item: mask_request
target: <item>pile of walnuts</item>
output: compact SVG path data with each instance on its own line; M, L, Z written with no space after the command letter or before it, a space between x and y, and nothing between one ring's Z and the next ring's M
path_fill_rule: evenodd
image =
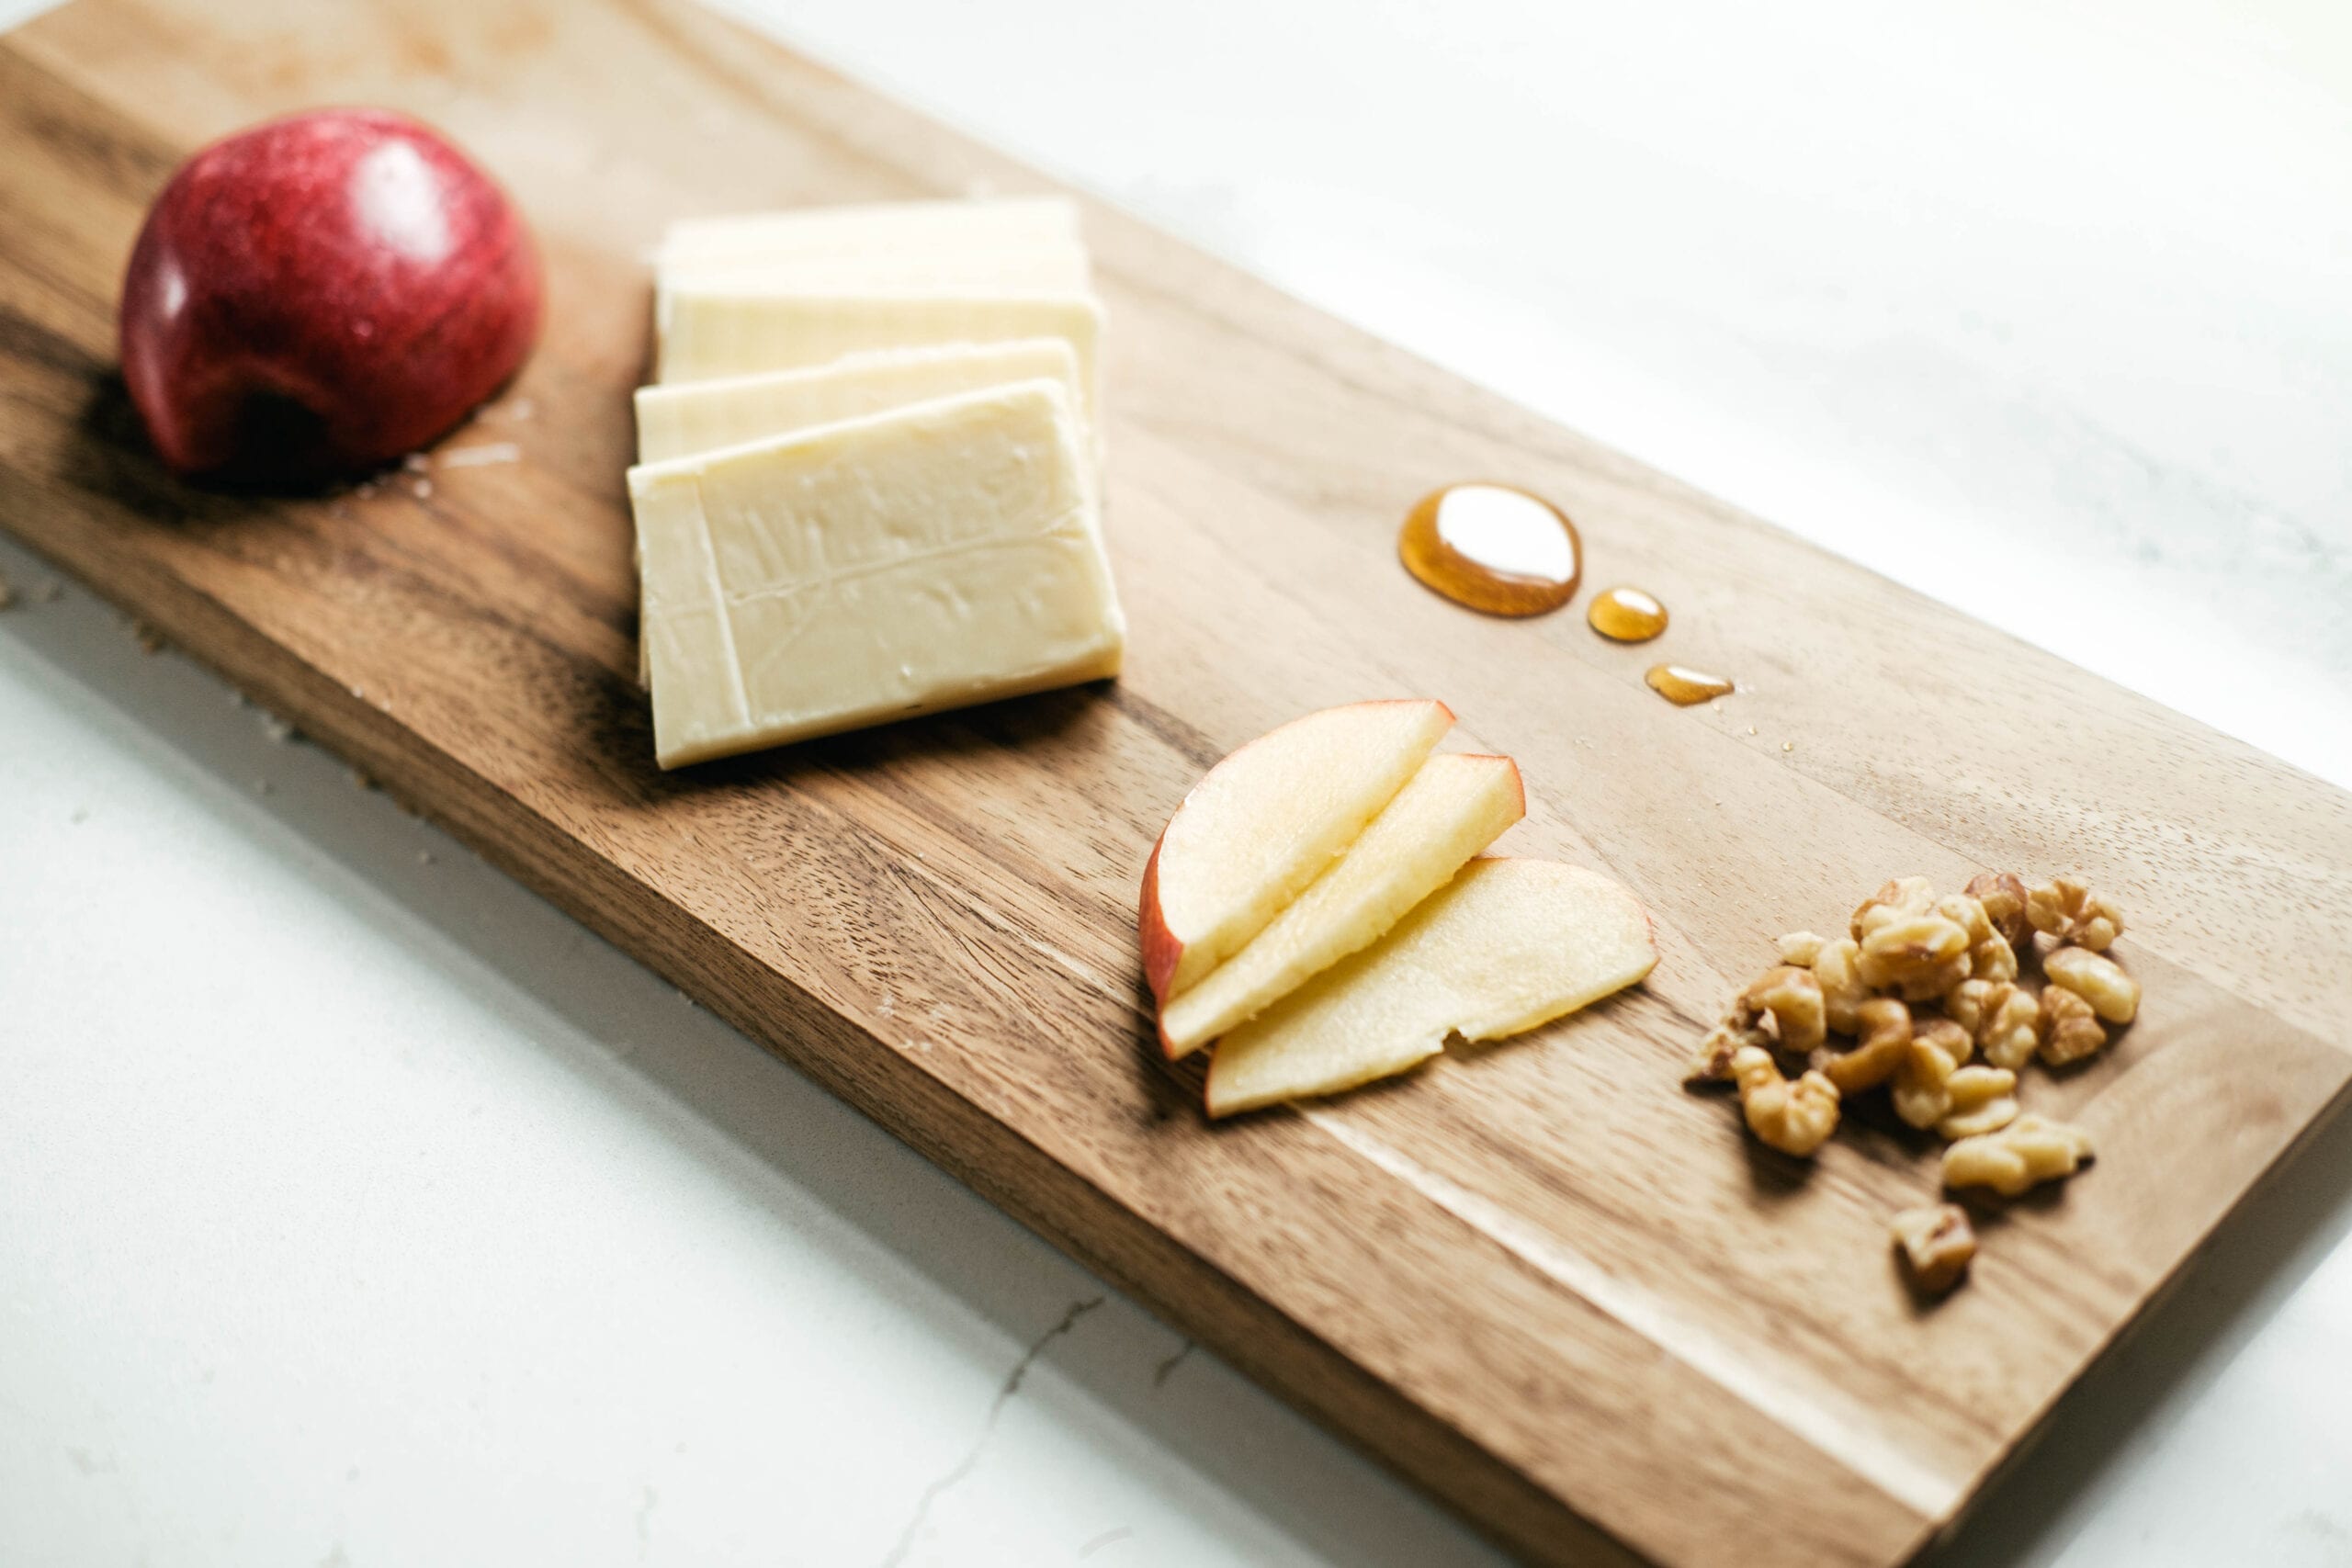
M1779 939L1781 963L1749 986L1702 1043L1686 1076L1695 1083L1736 1085L1747 1128L1769 1146L1796 1156L1812 1156L1837 1130L1844 1100L1884 1086L1898 1118L1946 1139L1942 1177L1949 1188L1981 1186L2012 1197L2042 1181L2072 1175L2093 1153L2082 1131L2019 1111L2018 1075L2035 1058L2054 1068L2089 1059L2137 1015L2141 987L2107 953L2124 928L2119 912L2079 881L2063 877L2030 890L2014 874L1979 874L1962 892L1939 897L1925 877L1890 881L1853 913L1849 936L1832 941L1804 931ZM1894 1221L1894 1235L1921 1287L1939 1291L1957 1282L1975 1250L1965 1211L1945 1204L1905 1211ZM2043 981L2037 991L2021 973L2021 959L2035 959ZM1804 1064L1792 1080L1782 1066Z

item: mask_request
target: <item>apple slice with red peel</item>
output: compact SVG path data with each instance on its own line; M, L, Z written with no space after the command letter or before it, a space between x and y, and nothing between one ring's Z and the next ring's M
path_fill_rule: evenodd
M1284 725L1232 752L1193 786L1164 829L1143 874L1138 930L1146 975L1157 1001L1182 992L1254 936L1339 857L1428 758L1454 718L1445 705L1428 699L1363 702L1320 711Z
M1451 1033L1476 1042L1522 1032L1642 980L1657 962L1651 921L1628 891L1604 875L1563 863L1512 857L1472 861L1449 885L1425 900L1377 943L1340 962L1223 1038L1215 1053L1207 1081L1207 1113L1216 1118L1283 1101L1335 1093L1411 1067L1442 1051Z
M1181 1057L1256 1014L1319 972L1375 941L1525 814L1524 796L1518 767L1510 758L1471 754L1432 755L1329 867L1244 946L1161 1008L1162 1043L1171 1058Z

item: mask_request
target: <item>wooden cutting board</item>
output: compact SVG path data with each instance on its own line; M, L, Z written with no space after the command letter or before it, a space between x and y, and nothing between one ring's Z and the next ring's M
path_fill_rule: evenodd
M1090 1264L1535 1560L1815 1565L1902 1562L1947 1528L2075 1379L2343 1090L2352 1067L2352 798L1554 427L1104 208L1087 215L1111 314L1112 545L1134 632L1124 680L665 776L653 770L636 655L623 470L649 343L647 245L678 214L1044 186L1037 175L685 5L465 0L317 9L299 0L78 0L0 43L0 521ZM1205 1125L1197 1067L1169 1068L1152 1046L1131 928L1137 876L1156 831L1193 778L1227 749L1306 708L1408 693L1449 700L1468 744L1521 759L1531 811L1505 845L1606 868L1657 913L1664 960L1646 987L1514 1044L1449 1058L1412 1081L1311 1110ZM367 495L275 500L186 487L150 460L112 369L116 281L145 202L188 150L260 116L350 100L395 104L439 122L512 185L542 235L552 270L549 328L526 375L456 443L515 442L521 461L401 476ZM1973 1282L1929 1310L1898 1286L1884 1222L1936 1190L1931 1154L1884 1133L1841 1138L1809 1169L1747 1143L1726 1106L1677 1087L1687 1047L1784 928L1829 928L1886 875L1921 872L1950 886L1984 866L2086 874L2127 908L2143 1021L2087 1073L2035 1086L2033 1103L2096 1132L2097 1168L1991 1221ZM1401 511L1435 484L1479 476L1554 496L1582 524L1591 583L1639 582L1676 612L1663 644L1608 646L1569 612L1514 624L1458 611L1406 579L1391 547ZM1736 675L1741 696L1685 712L1642 686L1657 656ZM2013 570L1955 538L1954 573Z

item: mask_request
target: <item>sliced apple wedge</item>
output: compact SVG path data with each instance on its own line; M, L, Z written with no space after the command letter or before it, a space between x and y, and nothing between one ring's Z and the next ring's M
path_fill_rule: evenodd
M1239 950L1163 1006L1160 1021L1163 1044L1171 1059L1182 1056L1255 1015L1323 969L1375 941L1524 814L1524 795L1518 767L1509 757L1442 753L1430 757L1338 859Z
M1336 859L1418 770L1454 719L1442 702L1411 699L1359 703L1304 716L1238 749L1217 764L1193 788L1166 827L1145 870L1138 917L1145 974L1157 1001L1182 992L1256 934Z
M1381 941L1339 963L1222 1039L1207 1078L1207 1113L1216 1118L1282 1101L1333 1093L1402 1071L1441 1052L1452 1032L1477 1042L1527 1031L1641 980L1657 962L1651 921L1628 891L1603 875L1563 863L1508 857L1471 861L1449 885L1422 902Z

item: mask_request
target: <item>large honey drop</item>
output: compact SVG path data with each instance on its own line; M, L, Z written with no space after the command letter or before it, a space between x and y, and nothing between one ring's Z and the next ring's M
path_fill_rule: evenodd
M1645 682L1653 689L1678 705L1692 705L1713 700L1733 691L1736 687L1731 680L1674 665L1662 663L1651 667L1645 673Z
M1626 642L1646 641L1660 635L1668 626L1668 614L1659 600L1641 590L1623 586L1611 588L1595 596L1589 608L1588 620L1593 630L1612 639Z
M1423 498L1408 513L1398 537L1399 555L1409 572L1430 589L1470 608L1497 615L1527 616L1555 610L1573 596L1581 574L1581 538L1563 512L1536 496L1513 488L1486 483L1463 483L1443 488Z

